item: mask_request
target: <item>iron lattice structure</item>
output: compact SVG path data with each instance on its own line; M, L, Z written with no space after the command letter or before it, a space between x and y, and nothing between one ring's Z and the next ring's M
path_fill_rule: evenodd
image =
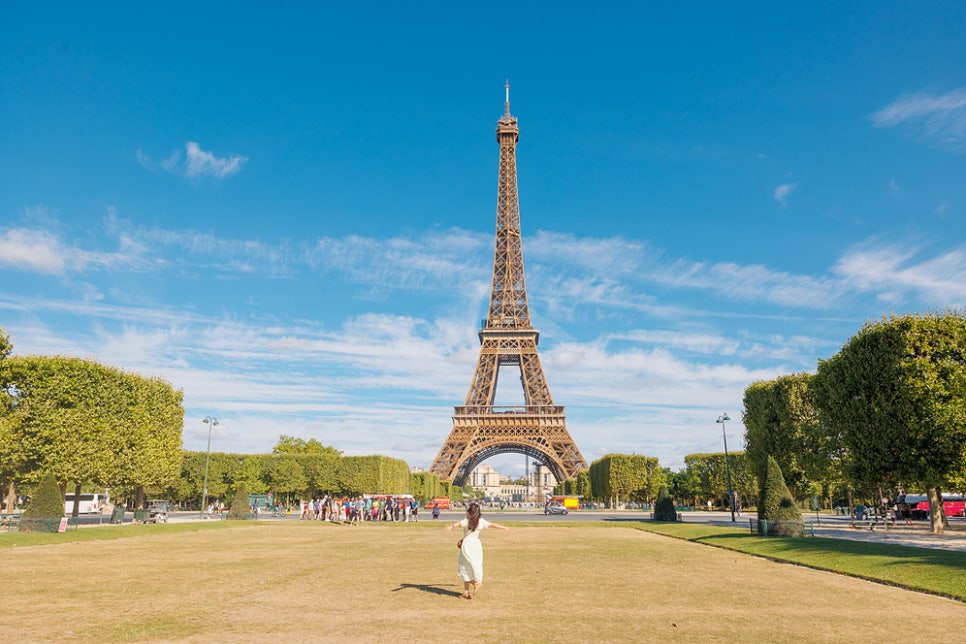
M493 280L488 316L479 333L481 349L473 379L464 405L455 407L452 430L429 470L462 486L474 468L490 457L502 453L523 453L546 465L559 481L575 477L587 464L566 428L564 407L554 404L537 351L539 332L531 326L524 276L515 150L519 135L517 119L510 114L508 84L505 112L498 122L496 133L500 154ZM519 367L525 405L504 407L494 406L499 374L502 366Z

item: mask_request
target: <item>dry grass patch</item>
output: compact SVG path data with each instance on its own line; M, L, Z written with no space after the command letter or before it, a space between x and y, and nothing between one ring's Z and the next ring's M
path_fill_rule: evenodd
M513 642L662 641L853 642L860 623L862 640L937 641L948 638L948 626L966 620L966 604L761 559L631 529L522 527L509 534L494 531L483 534L487 577L479 596L471 601L456 599L463 586L456 574L456 535L431 524L346 527L294 522L243 525L233 529L151 535L108 541L16 548L3 551L0 578L6 617L0 625L0 641L134 642L139 641L225 642L230 641L437 641L473 638ZM916 620L883 620L884 608L899 606Z

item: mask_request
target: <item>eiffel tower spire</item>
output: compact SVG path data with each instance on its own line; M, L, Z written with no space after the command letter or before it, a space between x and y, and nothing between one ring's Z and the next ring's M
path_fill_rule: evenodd
M453 429L429 470L461 486L475 466L490 457L502 453L523 453L546 465L558 480L572 478L588 465L566 429L564 408L554 404L537 352L539 332L531 326L524 275L515 151L519 136L518 120L510 114L509 83L506 84L505 114L498 120L496 135L500 150L493 279L488 315L479 334L481 349L475 373L464 405L455 408ZM525 405L516 407L495 407L494 403L501 367L519 368Z
M520 218L515 150L519 137L517 119L511 116L509 106L509 83L506 84L505 114L498 122L496 134L500 149L500 158L496 223L496 243L491 298L486 328L530 328L530 320L525 286L520 227Z

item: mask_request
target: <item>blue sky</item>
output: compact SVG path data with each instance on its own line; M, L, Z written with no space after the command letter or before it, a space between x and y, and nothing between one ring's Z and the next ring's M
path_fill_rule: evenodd
M444 3L288 3L282 8L242 3L5 7L0 32L0 319L20 353L77 355L168 380L185 391L185 448L204 450L207 414L218 417L213 450L268 452L281 433L317 439L350 454L384 453L427 468L451 428L452 407L464 401L478 354L477 326L486 313L491 278L498 153L494 133L508 77L521 135L517 152L526 275L533 323L541 332L541 357L554 400L567 408L569 430L588 461L610 452L645 453L676 469L688 453L721 450L720 412L729 412L729 448L740 449L742 392L753 381L816 368L867 321L887 314L964 306L966 286L966 7L961 3L802 3L791 7L694 3L678 8L637 3L603 8L567 3L467 7ZM522 456L490 460L501 471L522 472ZM506 402L522 393L499 389Z

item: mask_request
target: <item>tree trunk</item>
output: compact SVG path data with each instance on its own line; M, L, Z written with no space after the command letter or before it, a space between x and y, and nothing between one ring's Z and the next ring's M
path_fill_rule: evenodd
M942 499L938 490L936 487L928 487L927 492L929 503L929 510L932 534L942 534L944 530Z
M937 487L937 495L939 498L939 508L941 516L941 520L942 524L944 530L949 528L948 518L945 507L942 497L942 489Z
M144 502L144 487L139 485L136 489L135 509L142 509Z
M71 512L71 517L77 518L79 514L79 507L81 491L82 486L79 482L75 486L74 495L74 499L73 506Z
M15 485L13 477L11 477L8 488L8 492L6 498L6 503L5 512L9 514L13 513L15 506L16 499L15 492Z
M854 514L854 508L853 503L852 490L850 486L847 488L848 504L848 510L850 518L850 526L855 529Z

